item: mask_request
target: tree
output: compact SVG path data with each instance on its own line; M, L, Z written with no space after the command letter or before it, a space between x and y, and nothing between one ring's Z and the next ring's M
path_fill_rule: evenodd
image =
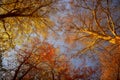
M2 0L0 3L0 7L1 13L0 12L1 33L1 40L5 41L6 39L10 40L5 42L8 42L12 44L11 41L13 41L13 39L17 37L15 34L20 34L18 35L22 34L31 33L31 29L32 30L34 29L33 25L34 26L39 30L45 27L48 20L47 15L47 14L51 7L51 4L55 1L50 0L44 1L45 0L40 1L36 0L36 1L27 0L29 1L21 0L14 0L10 1L6 0ZM3 47L1 46L2 47L1 49L5 47L3 45ZM8 43L7 44L8 46Z
M41 42L38 38L34 38L33 40L32 38L32 42L28 43L25 44L23 48L23 49L18 50L18 60L19 64L16 68L15 73L13 78L15 78L12 80L21 79L19 80L24 79L39 79L48 80L46 79L55 80L69 80L86 79L90 79L92 76L93 74L95 77L95 73L100 69L95 69L87 65L87 63L85 57L82 63L81 63L77 69L76 69L70 61L70 59L66 56L68 55L56 53L56 49L50 44L46 42Z
M79 25L83 27L80 27L76 26L79 28L80 32L82 32L88 35L89 39L91 38L91 42L92 41L86 49L88 49L92 47L97 45L97 47L104 47L104 49L102 50L106 51L107 48L107 52L103 53L104 57L103 56L101 57L100 55L100 59L102 58L103 61L101 63L103 67L102 66L103 72L102 78L103 80L106 79L118 80L120 79L119 70L119 56L120 58L119 51L120 42L119 44L120 37L119 30L119 19L120 17L118 12L120 12L120 10L118 10L119 6L117 4L113 3L113 0L102 1L98 0L99 1L94 1L94 0L90 2L88 1L83 0L82 3L84 3L79 5L84 9L86 9L88 12L87 11L85 15L84 18L82 13L79 19L80 19L83 25ZM99 49L99 53L102 53L101 49L100 51ZM109 42L108 45L106 45L106 42ZM94 51L98 53L98 50L96 50ZM99 44L104 44L104 46L103 46ZM85 18L87 15L87 19ZM88 15L91 14L92 16ZM109 48L112 47L113 45L113 48ZM114 50L114 51L111 50L115 49ZM113 7L116 6L115 8ZM115 64L114 66L112 65ZM104 66L104 70L103 68Z
M82 54L89 53L89 51L93 52L94 53L99 53L97 54L103 53L102 51L102 50L105 51L107 47L111 48L106 52L108 53L104 53L106 55L103 55L107 57L109 56L110 59L111 60L108 60L105 58L103 59L107 60L106 64L104 62L104 66L107 66L108 62L109 63L109 67L113 65L114 64L110 64L111 61L112 61L113 57L115 61L113 61L113 63L117 65L113 68L113 72L109 72L109 69L108 71L110 75L115 75L114 77L110 78L114 80L118 74L119 72L119 67L118 69L119 63L118 65L119 59L119 55L120 41L120 23L119 25L120 20L120 16L119 14L120 12L119 7L120 9L119 2L120 4L119 0L105 0L107 1L101 0L91 0L93 1L85 0L70 0L71 9L72 13L64 17L66 23L62 24L63 28L67 31L66 32L68 36L69 34L70 38L66 37L70 40L66 40L69 41L73 40L76 41L76 40L81 42L80 45L81 43L84 47L77 52L76 56L78 56ZM116 47L112 49L114 49L117 50L113 52L111 47L114 46ZM114 69L116 66L117 71L115 70L114 72ZM98 55L100 58L100 59L104 57L102 57ZM73 35L75 36L74 38L70 37L73 36ZM118 73L116 74L112 73L115 72ZM106 74L107 79L109 79ZM118 56L118 57L114 57L116 56ZM63 19L62 21L64 21ZM110 57L109 55L111 55ZM102 62L101 63L102 65ZM119 80L119 77L118 78Z
M35 1L29 0L10 0L12 1L5 0L1 0L0 3L0 53L3 53L4 52L11 48L16 48L16 45L20 45L22 48L17 51L18 53L18 59L19 65L16 67L14 77L13 75L13 80L20 79L41 79L45 80L49 79L54 80L72 80L81 78L82 79L87 79L95 73L97 69L94 70L90 67L86 67L86 65L82 68L78 68L77 70L73 70L73 74L70 73L72 70L70 67L69 59L64 55L58 56L60 55L55 53L55 49L53 46L46 42L41 42L37 39L31 40L31 37L36 36L43 35L45 38L49 27L50 29L53 24L50 19L51 15L47 14L55 8L53 3L57 1L50 0L33 0ZM119 53L120 45L120 17L119 12L120 14L119 5L120 1L118 0L69 0L69 4L66 5L67 0L61 0L58 6L62 9L60 10L66 11L64 17L58 17L58 22L62 23L61 24L54 27L55 30L57 26L59 30L62 30L62 37L64 36L65 41L69 44L70 44L71 53L74 52L79 51L73 56L78 56L80 57L82 55L90 57L92 57L87 54L94 53L95 53L98 58L99 56L98 62L100 62L101 76L99 79L110 79L114 80L115 79L119 80L120 79L119 75L120 71L119 67L120 67L119 57L120 57ZM22 46L23 43L27 43L23 45ZM0 54L0 59L2 55ZM79 71L81 72L79 75ZM77 74L74 73L77 72Z
M0 3L0 59L2 56L1 54L11 48L13 48L17 45L19 45L21 44L30 37L31 34L39 33L43 35L44 36L46 36L47 32L47 28L50 27L51 27L52 23L48 17L48 13L53 9L53 3L55 3L55 0L33 0L35 1L29 0L9 0L1 0ZM48 24L49 22L49 26Z
M26 44L26 48L24 48L20 50L16 51L18 52L18 58L19 64L16 68L15 73L13 77L13 80L20 79L18 80L26 79L24 80L29 79L38 79L42 80L40 79L47 80L45 79L56 80L65 80L69 77L70 77L69 73L70 67L70 62L66 59L68 58L64 56L66 55L62 55L55 53L55 48L53 46L46 42L40 42L39 39L35 38L37 39L33 39L33 41L31 45ZM30 46L32 47L27 47Z
M119 80L120 78L120 73L119 75L120 71L120 61L119 57L120 57L119 51L119 47L115 45L111 46L106 47L106 49L101 53L103 54L99 54L100 58L101 65L102 73L101 79L103 80L107 79L112 80L110 79L115 80Z

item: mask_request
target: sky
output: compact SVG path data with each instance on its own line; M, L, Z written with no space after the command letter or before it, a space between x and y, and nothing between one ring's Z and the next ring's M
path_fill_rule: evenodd
M82 47L83 49L83 45L78 42L73 43L73 44L69 44L66 42L65 41L65 36L67 35L64 35L65 31L64 29L60 29L62 30L58 32L57 33L56 35L53 31L49 30L49 34L48 35L49 37L47 39L48 42L54 45L55 48L60 48L60 52L63 53L67 54L68 55L72 54L77 53L77 51L81 49ZM54 30L55 29L59 29L61 24L57 21L60 21L57 19L62 18L64 17L69 15L67 14L72 14L72 12L69 2L70 1L72 0L61 0L60 2L64 3L62 4L56 5L59 7L63 7L64 5L65 9L66 10L61 10L54 14L50 14L50 17L53 22L55 22ZM4 53L3 62L2 62L4 67L8 69L10 69L15 68L15 67L17 63L16 59L15 55L16 57L16 52L14 50L10 50L8 53ZM82 62L82 58L81 60L78 56L78 58L74 59L71 60L74 65L76 66L74 67L78 67ZM86 61L86 66L93 66L98 63L97 62L97 61L93 63L91 59L87 57L85 57ZM21 48L21 46L17 45L16 48ZM41 35L40 40L44 40L42 36ZM33 34L32 36L37 36ZM73 47L74 43L76 45ZM6 57L7 55L7 59Z

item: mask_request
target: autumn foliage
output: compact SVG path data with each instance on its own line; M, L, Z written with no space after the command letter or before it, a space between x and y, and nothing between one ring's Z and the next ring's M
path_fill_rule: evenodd
M18 50L18 58L19 64L17 68L16 69L15 74L13 80L20 79L36 79L34 78L41 79L47 79L51 80L64 79L66 80L67 77L70 77L69 70L70 72L70 63L65 55L60 55L58 52L58 55L55 51L55 48L50 44L46 42L41 42L37 39L35 39L33 40L36 42L32 43L31 49L27 50L27 49L22 50ZM21 53L22 51L22 55ZM40 42L37 42L38 41Z
M120 8L119 3L120 5L120 0L0 0L0 80L8 79L17 80L80 80L120 80ZM76 64L73 60L77 60ZM79 65L79 60L82 65ZM16 63L13 66L12 63ZM11 69L10 65L12 65ZM82 59L85 58L87 59ZM14 59L11 58L16 58Z

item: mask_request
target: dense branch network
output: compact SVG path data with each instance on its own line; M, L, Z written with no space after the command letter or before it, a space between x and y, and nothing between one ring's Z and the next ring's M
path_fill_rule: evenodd
M35 26L34 29L35 31L35 28L39 30L41 29L42 30L41 26L43 27L48 26L43 23L51 24L50 20L49 22L48 14L53 7L52 6L54 2L55 4L55 0L34 0L36 1L29 0L25 1L27 0L10 0L12 1L5 0L1 0L0 3L0 25L1 23L0 27L1 31L0 29L0 34L3 34L1 35L0 36L1 37L0 40L1 40L0 51L4 51L4 49L2 48L9 49L10 46L11 48L13 47L9 45L14 45L15 47L16 43L16 42L13 40L17 38L17 35L14 34L18 34L22 36L22 34L30 33L28 34L30 35L33 30L33 25ZM6 36L3 36L4 35Z

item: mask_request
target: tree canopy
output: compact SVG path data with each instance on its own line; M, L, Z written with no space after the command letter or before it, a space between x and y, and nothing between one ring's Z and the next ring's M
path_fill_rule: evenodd
M35 1L29 0L9 0L11 1L5 0L1 0L0 3L0 38L1 36L0 40L1 40L0 52L5 50L9 48L9 47L13 47L17 44L16 43L18 44L22 42L23 42L24 37L27 37L31 35L29 34L37 33L41 33L45 36L47 34L47 30L45 30L49 27L47 26L51 27L52 23L48 17L48 14L53 7L52 6L55 1L56 0L33 0ZM21 40L18 39L20 38Z
M0 0L0 75L0 79L5 79L3 77L8 75L8 79L17 80L39 80L79 80L77 79L88 80L119 80L120 78L120 48L120 5L119 7L120 1L118 0ZM14 67L10 69L6 68L1 64L8 64L3 62L4 58L8 58L8 54L10 59L8 61L15 63ZM12 57L16 59L15 62ZM12 56L9 55L12 54Z

